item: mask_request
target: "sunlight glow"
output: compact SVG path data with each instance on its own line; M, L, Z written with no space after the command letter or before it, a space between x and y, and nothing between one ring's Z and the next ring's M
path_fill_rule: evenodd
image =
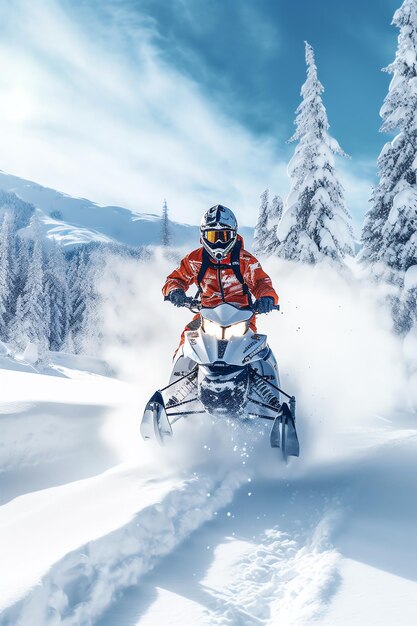
M19 123L24 123L32 116L33 108L33 103L29 94L21 89L15 89L3 93L0 97L0 115L12 122Z

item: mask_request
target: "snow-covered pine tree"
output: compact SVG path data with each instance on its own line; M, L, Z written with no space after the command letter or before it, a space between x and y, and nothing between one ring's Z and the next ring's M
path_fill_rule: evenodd
M14 269L15 265L14 261L15 243L15 226L14 214L9 210L4 213L3 221L0 232L0 337L3 341L8 339L9 323L12 317L12 304L14 288Z
M170 224L167 201L168 200L164 199L163 206L162 216L161 221L161 245L164 247L169 247L171 239Z
M255 225L254 235L253 250L256 255L261 255L265 253L265 243L268 233L268 222L269 200L269 190L267 187L260 197L260 204L257 224Z
M417 333L417 265L412 265L405 274L404 285L397 296L391 298L394 324L394 328L400 333L406 333L414 327L414 332Z
M15 309L15 313L12 321L10 325L9 336L13 344L20 349L24 349L26 345L27 341L27 337L25 335L23 319L23 294L20 294L17 298Z
M24 286L26 282L27 278L28 269L30 261L31 248L33 244L24 237L17 235L14 242L15 246L14 255L15 259L14 276L14 285L13 300L16 306L18 296L23 293Z
M47 289L45 289L45 273L43 252L39 221L36 213L31 220L31 227L33 240L33 244L28 271L27 278L23 291L22 298L22 335L28 341L36 343L41 353L47 350L49 346L48 342L50 321L50 310Z
M103 322L101 318L102 314L102 302L103 304L101 278L106 274L108 258L108 250L104 247L99 246L90 256L84 284L85 302L85 308L79 340L80 351L90 355L98 355L102 346L103 332L102 333Z
M330 258L339 263L348 255L353 255L354 248L351 218L344 201L343 188L335 172L334 155L346 156L336 140L330 136L327 114L321 98L324 89L318 78L313 49L306 41L305 46L307 69L307 79L301 89L302 101L296 112L296 131L289 141L299 141L295 153L288 166L288 171L291 181L291 191L286 203L286 209L277 230L280 242L276 252L284 258L314 264L325 258Z
M279 245L279 241L277 231L283 212L283 200L279 195L275 195L270 206L268 217L268 230L265 242L265 254L269 256L275 254Z
M81 249L72 258L67 271L68 277L70 310L69 323L69 327L68 331L71 336L68 346L73 345L75 352L80 352L82 340L82 331L84 320L86 304L87 259L85 250Z
M3 190L0 190L0 213L10 211L14 214L15 224L17 229L23 228L28 225L35 210L34 206L24 201L12 192L7 192Z
M393 75L388 92L380 112L383 122L380 131L387 132L399 131L395 138L384 146L378 160L379 183L373 192L371 208L366 217L362 234L363 248L361 254L361 260L369 265L375 278L384 280L401 288L404 287L404 277L409 269L417 265L417 186L416 181L417 159L417 57L417 2L413 0L405 0L402 5L394 14L393 24L399 28L398 46L395 59L385 70ZM411 322L407 323L407 318L411 320L410 302L414 301L411 294L402 294L397 298L393 297L393 307L397 329L407 330Z
M16 346L21 349L25 349L25 343L28 340L24 338L23 329L23 292L27 277L30 260L30 244L26 238L16 235L14 241L14 259L15 259L13 271L13 290L11 302L11 317L9 325L9 340Z
M49 344L51 350L58 351L63 347L68 332L70 313L70 302L69 291L66 272L66 261L63 253L58 244L54 244L49 253L48 261L46 271L46 284L48 292L50 313Z

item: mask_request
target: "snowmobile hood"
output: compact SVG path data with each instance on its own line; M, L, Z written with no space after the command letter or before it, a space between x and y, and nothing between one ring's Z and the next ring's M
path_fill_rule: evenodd
M253 313L251 310L246 310L230 304L224 303L212 308L205 308L201 309L201 314L203 318L216 323L224 327L229 326L242 321L248 320L252 317Z

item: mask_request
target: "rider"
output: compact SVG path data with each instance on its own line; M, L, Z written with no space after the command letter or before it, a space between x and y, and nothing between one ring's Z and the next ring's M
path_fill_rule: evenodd
M181 262L178 268L168 276L162 291L164 296L176 306L183 306L186 299L186 291L192 284L196 284L203 307L214 307L224 302L244 307L252 304L251 293L256 299L256 310L260 313L269 313L278 302L278 296L273 287L271 279L263 270L258 260L245 249L242 237L237 234L237 221L233 211L222 205L215 205L206 211L201 221L200 232L202 246L188 254ZM200 326L200 316L196 315L192 321L186 326L181 336L179 347L184 343L184 331L195 330ZM256 333L255 314L251 319L250 328Z

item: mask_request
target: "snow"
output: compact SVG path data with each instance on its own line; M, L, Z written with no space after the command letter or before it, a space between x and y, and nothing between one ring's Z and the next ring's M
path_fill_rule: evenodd
M156 245L160 243L161 229L161 215L139 213L118 206L100 206L84 198L75 198L60 192L0 171L0 190L14 193L20 198L32 204L36 207L41 218L41 228L46 237L53 239L68 248L92 242L113 243L115 242L135 247L147 245ZM194 245L198 240L198 227L172 222L171 227L172 242L174 246ZM249 246L253 236L253 228L242 227L241 232ZM196 216L196 222L200 217Z
M409 366L417 371L417 328L413 327L407 334L404 339L403 346L403 352L406 362ZM415 394L417 396L417 390Z
M116 236L112 238L104 235L97 230L89 229L60 221L52 219L38 209L38 213L40 218L44 235L47 239L52 240L67 248L67 249L81 245L85 245L93 242L107 244L114 243L117 241ZM26 232L21 230L22 235L30 235L28 228Z
M314 193L314 194L311 201L313 205L316 203L319 205L320 203L327 206L331 201L328 191L323 187L318 187Z
M411 265L406 271L404 277L404 288L407 289L411 289L417 287L417 265Z
M415 51L409 48L405 52L403 56L404 62L411 67L415 66L416 64L416 55Z
M327 613L321 621L321 626L349 626L354 623L359 624L395 624L399 626L410 626L410 616L415 615L417 611L417 586L416 582L351 559L346 559L340 564L341 587L339 593L331 604ZM352 604L352 597L356 599Z
M285 239L297 222L296 217L296 213L292 202L293 196L288 199L288 208L283 214L280 222L277 229L277 236L280 241L282 241ZM293 199L296 201L296 198Z
M324 250L334 250L337 248L336 247L335 243L331 234L327 228L323 228L322 230L321 228L320 235L321 245Z
M35 365L38 362L39 358L39 353L37 344L29 342L26 347L22 355L23 361L24 359L27 363Z
M215 510L227 504L241 479L236 475L226 476L218 487L214 480L159 479L157 488L138 468L113 470L99 477L54 490L46 490L41 494L31 494L3 507L2 528L2 545L3 565L9 572L5 596L10 601L12 593L47 571L40 586L35 587L20 606L15 607L15 614L19 615L16 624L32 626L35 614L40 621L48 614L58 617L75 626L93 620L102 613L119 591L138 582L139 578L151 568L157 559L171 551L186 536L212 517ZM81 578L89 579L88 598L82 595L84 589L79 589L79 603L69 604ZM23 574L12 566L18 556L18 560L28 559L31 564ZM29 537L26 531L28 523L35 530ZM207 490L213 493L207 502ZM75 512L68 517L71 508Z
M393 225L398 217L398 210L405 206L417 206L417 193L415 189L408 187L406 187L399 192L394 196L392 205L397 211L396 215L390 223Z
M117 456L100 436L100 431L112 406L117 403L119 394L126 395L125 385L101 375L109 367L93 359L61 354L49 354L50 366L35 366L17 360L10 356L1 356L0 361L0 377L2 389L0 408L0 420L2 431L0 446L0 501L4 502L26 490L30 491L89 475L98 468L104 469L110 458L114 463Z
M395 225L396 221L397 222L399 215L398 207L393 205L388 215L388 220L391 225Z
M412 623L416 612L417 542L414 526L417 503L411 496L416 490L417 430L407 395L412 378L401 367L403 345L391 334L388 314L381 309L375 290L355 279L355 265L343 277L331 266L306 267L272 258L265 264L281 294L282 311L259 319L259 329L267 334L280 363L283 387L296 394L302 455L285 466L262 435L199 420L178 423L172 444L160 450L139 440L139 415L148 396L168 378L171 355L187 312L174 309L160 299L160 285L173 262L161 254L134 273L134 260L117 260L112 277L101 286L110 298L102 317L107 364L91 358L56 353L48 354L49 366L16 362L5 345L1 366L0 532L0 626L45 626L90 624L96 626L152 626L157 623L210 626L284 625L371 623Z

